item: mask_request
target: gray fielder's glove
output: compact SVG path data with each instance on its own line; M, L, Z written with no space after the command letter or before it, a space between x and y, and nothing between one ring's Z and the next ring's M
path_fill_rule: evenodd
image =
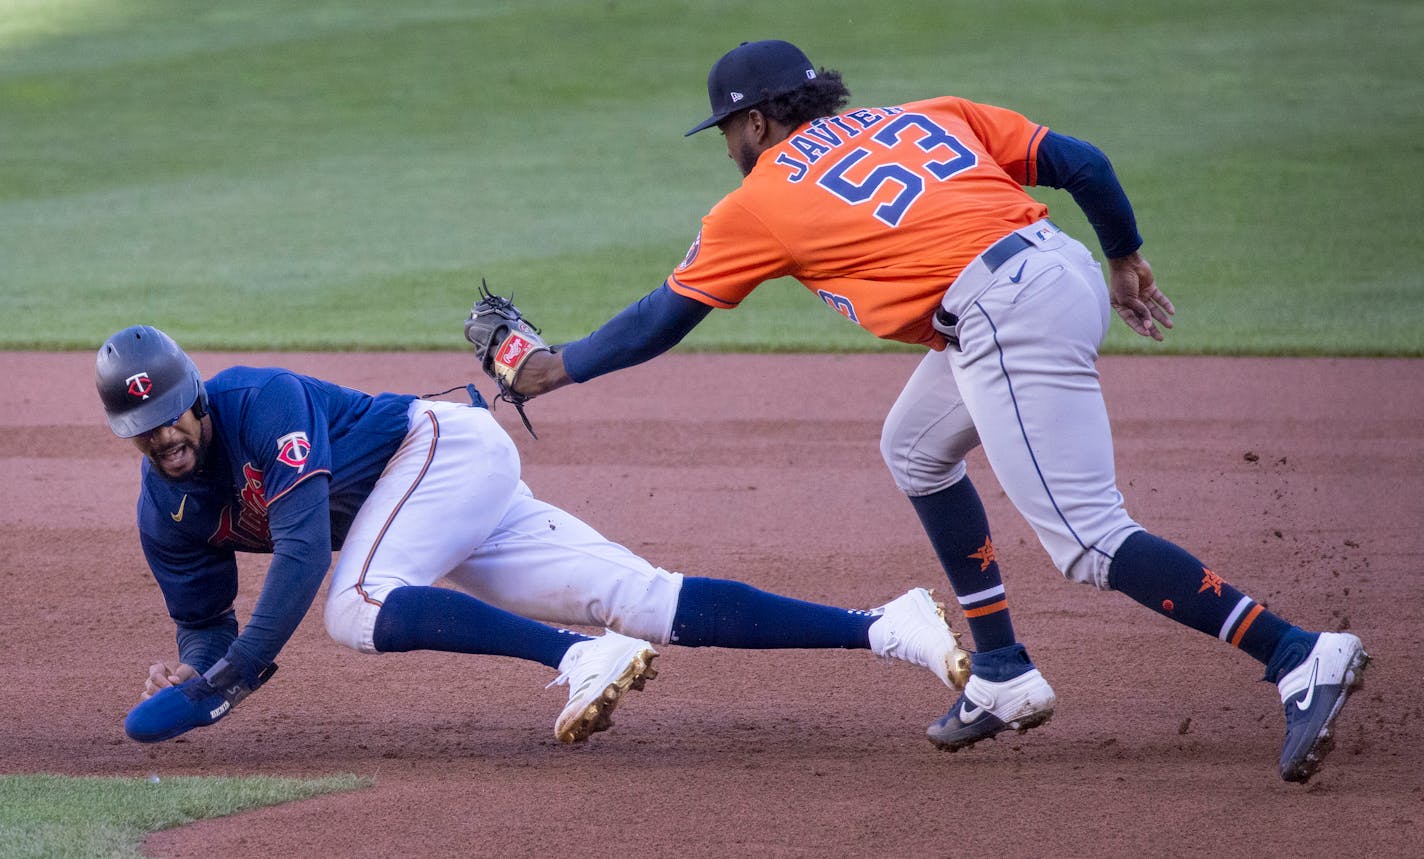
M499 390L497 398L513 404L530 433L535 435L522 407L529 397L513 390L519 372L530 355L540 351L553 352L540 335L540 330L527 321L511 300L491 293L482 277L479 300L475 302L464 324L465 337L475 347L476 355L482 369L496 384Z

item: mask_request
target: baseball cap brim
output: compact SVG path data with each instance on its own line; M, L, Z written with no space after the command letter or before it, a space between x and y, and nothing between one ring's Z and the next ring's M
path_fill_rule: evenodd
M726 118L730 113L724 114L714 114L685 133L684 136L689 136L716 125Z

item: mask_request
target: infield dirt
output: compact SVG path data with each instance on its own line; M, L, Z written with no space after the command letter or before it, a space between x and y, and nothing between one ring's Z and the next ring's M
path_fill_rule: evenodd
M276 679L220 724L152 748L125 740L120 721L139 693L146 664L173 653L172 628L132 532L138 455L105 428L92 385L92 353L0 353L9 396L0 421L0 454L9 478L0 526L7 600L0 612L2 771L96 775L371 775L373 788L214 820L149 837L151 856L845 856L1415 855L1424 832L1424 630L1424 361L1106 357L1099 365L1115 427L1120 486L1137 520L1188 548L1228 581L1305 627L1355 631L1375 658L1365 685L1341 716L1336 750L1309 786L1283 784L1275 773L1283 727L1279 699L1255 662L1219 641L1179 627L1120 596L1062 581L977 454L969 465L988 508L1019 634L1058 693L1058 712L1046 726L949 755L925 741L924 727L948 708L951 695L926 672L880 662L865 651L740 651L662 647L659 678L624 701L612 730L577 748L555 743L551 726L566 693L543 667L504 659L422 653L361 657L326 639L316 606L284 653ZM908 503L892 485L878 455L879 422L918 359L913 356L676 356L544 397L529 407L540 439L530 440L507 405L494 412L519 445L531 488L658 564L694 575L729 577L799 598L870 608L920 584L951 595ZM363 389L428 393L476 379L469 355L194 354L205 375L233 363L282 365ZM245 558L238 616L245 618L259 589L266 558Z

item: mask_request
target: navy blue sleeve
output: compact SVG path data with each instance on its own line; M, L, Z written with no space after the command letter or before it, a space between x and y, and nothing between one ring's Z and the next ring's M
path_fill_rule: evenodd
M1090 143L1049 130L1039 145L1037 156L1037 184L1067 190L1088 218L1108 258L1125 257L1136 251L1142 244L1131 205L1106 155Z
M567 344L560 348L566 372L576 382L583 382L601 375L644 362L672 348L711 312L712 307L673 292L665 283L647 295L625 308L598 329L582 339Z
M140 527L140 543L175 624L179 659L202 673L223 656L238 633L233 606L238 590L238 570L235 556L231 550L213 548L199 542L185 543L180 540L161 540L153 530Z
M234 609L229 608L226 612L199 625L181 624L177 625L176 636L180 662L191 666L200 674L205 672L224 657L238 633L238 625Z
M228 650L226 657L250 681L265 667L273 661L306 615L330 565L332 556L328 496L329 477L323 473L306 478L268 506L269 525L273 541L273 557L249 621Z

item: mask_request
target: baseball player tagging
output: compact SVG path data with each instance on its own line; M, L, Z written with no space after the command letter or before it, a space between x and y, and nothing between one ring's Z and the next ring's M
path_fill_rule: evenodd
M514 388L527 397L647 360L675 345L714 308L731 309L768 278L793 276L834 311L879 337L925 346L927 353L886 418L880 448L893 478L910 499L952 584L977 647L971 680L951 710L927 729L931 741L953 752L1009 729L1036 728L1052 715L1057 698L1017 638L983 506L965 470L965 455L982 445L996 477L1065 577L1126 596L1184 625L1222 639L1260 661L1281 695L1287 725L1279 772L1287 780L1306 781L1328 751L1335 717L1369 660L1357 636L1308 632L1273 614L1177 545L1150 533L1128 515L1117 487L1109 422L1095 365L1113 310L1138 334L1160 340L1176 309L1156 285L1128 199L1106 156L1091 144L1051 130L1008 109L945 96L887 106L844 109L850 95L837 71L816 68L799 48L780 40L743 43L714 63L707 82L712 114L687 134L717 126L745 180L708 212L685 258L660 286L587 337L527 360ZM1108 261L1108 282L1091 252L1048 219L1048 210L1023 189L1033 185L1065 189L1088 217Z

